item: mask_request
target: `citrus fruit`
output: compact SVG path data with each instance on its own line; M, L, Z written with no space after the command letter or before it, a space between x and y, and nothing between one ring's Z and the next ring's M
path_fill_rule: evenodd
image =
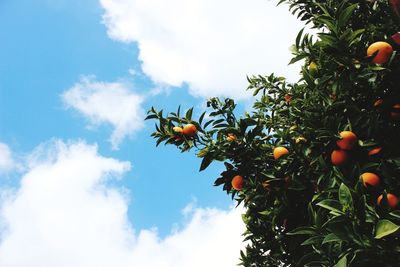
M228 142L231 142L236 140L237 138L237 136L236 135L232 133L228 133L226 139Z
M239 191L242 190L244 182L244 180L242 176L238 175L237 175L235 176L234 176L231 182L232 186L234 189Z
M284 96L284 100L289 104L292 100L292 96L289 94L287 94Z
M341 137L342 138L335 143L343 150L351 150L356 144L358 140L357 136L352 132L350 131L343 131L339 134Z
M333 165L338 166L345 164L347 162L348 158L347 152L344 150L334 150L331 154L331 161Z
M176 133L180 133L180 135L183 131L183 129L182 128L177 126L178 127L173 127L173 131Z
M391 118L395 120L399 120L400 118L400 104L395 104L394 106L393 104L392 110L390 114Z
M184 126L182 133L187 136L193 136L197 133L197 129L195 125L193 124L188 124Z
M389 207L394 208L396 207L398 203L398 199L394 194L388 193L387 196L387 202ZM383 195L380 195L377 200L377 204L380 205L381 205L381 202L383 198Z
M378 108L382 105L384 101L382 99L378 99L374 102L373 106L376 108Z
M392 46L386 42L380 41L372 44L368 47L367 52L367 56L371 56L376 53L377 54L373 57L372 61L377 64L383 64L387 62L390 58L392 54L393 50Z
M379 153L380 153L380 152L382 149L382 147L376 147L372 149L368 152L369 157L370 156L375 155Z
M273 151L273 155L275 160L276 160L283 156L284 155L285 155L289 153L288 149L284 147L276 147Z
M376 187L377 186L380 184L380 178L379 176L375 174L370 172L366 172L361 175L361 178L365 187L370 186Z

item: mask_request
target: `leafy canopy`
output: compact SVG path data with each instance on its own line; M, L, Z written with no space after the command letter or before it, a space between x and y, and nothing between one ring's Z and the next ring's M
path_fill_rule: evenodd
M400 195L400 104L400 58L398 54L400 47L395 34L400 30L399 15L399 1L313 0L281 0L279 4L288 4L291 12L319 33L312 35L303 30L295 38L292 63L302 60L301 79L296 83L288 83L284 78L273 75L248 77L249 87L257 98L252 112L239 116L235 113L236 103L231 99L210 98L206 104L210 112L205 112L197 119L193 118L193 108L183 114L179 111L166 114L151 107L147 119L157 119L156 129L152 136L160 143L174 145L183 152L195 148L201 161L200 172L216 161L223 162L225 169L215 181L214 185L219 186L239 203L243 203L246 208L243 218L247 228L244 240L249 241L245 251L241 251L241 265L246 266L378 266L397 266L400 259L399 229L400 225L400 211L390 203L387 194ZM389 43L394 49L386 63L379 65L372 62L379 51L367 57L367 48L373 43L380 41ZM341 150L337 144L341 131L351 131L358 137L357 145L349 150ZM379 186L364 186L360 176L368 171L379 176ZM173 127L183 127L189 123L194 124L198 131L193 137L185 135ZM235 175L244 177L244 187L240 190L233 189L231 182ZM285 147L289 153L275 159L272 153L276 147ZM341 151L343 163L332 164L333 150ZM382 200L378 205L377 198L381 195Z

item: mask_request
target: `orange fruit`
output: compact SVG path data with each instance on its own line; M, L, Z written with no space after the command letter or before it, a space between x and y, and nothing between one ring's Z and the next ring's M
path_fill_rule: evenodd
M365 187L371 186L375 187L379 185L380 183L380 177L374 173L366 172L361 175L361 178Z
M394 40L395 43L399 45L400 45L400 32L398 32L396 33L391 36L392 40Z
M387 196L387 202L389 207L394 208L396 207L398 203L398 199L394 194L388 193ZM383 195L380 195L377 200L377 204L380 205L381 205L381 202L383 198Z
M338 166L345 164L347 162L348 158L347 152L344 150L334 150L331 155L331 161L333 165Z
M382 149L382 147L376 147L372 149L368 152L369 157L370 156L375 155L379 153L380 153L380 152Z
M173 127L173 131L176 133L180 133L180 135L183 131L184 130L180 127Z
M400 104L395 104L394 106L393 104L392 110L390 114L391 118L395 120L399 120L400 118Z
M289 104L292 100L292 96L289 94L287 94L284 96L284 100Z
M341 148L343 150L351 150L356 144L358 140L357 136L352 132L350 131L343 131L339 134L341 137L341 139L336 142L340 149Z
M374 102L373 106L376 108L380 107L382 105L384 101L382 99L378 99Z
M238 175L237 175L235 176L234 176L231 182L232 186L234 189L239 191L242 190L244 184L244 180L242 176Z
M367 52L367 56L370 57L375 53L377 54L373 57L372 61L377 64L383 64L387 62L390 58L392 54L393 50L392 46L386 42L380 41L372 44L368 47Z
M310 62L309 66L308 64L308 69L312 72L316 71L318 69L318 65L314 62Z
M237 136L236 135L232 133L228 133L226 139L228 142L231 142L236 140L237 138Z
M289 153L288 149L284 147L275 147L273 151L273 155L275 160L279 159L280 157Z
M193 124L188 124L184 126L182 133L187 136L193 136L197 133L197 129L195 125Z

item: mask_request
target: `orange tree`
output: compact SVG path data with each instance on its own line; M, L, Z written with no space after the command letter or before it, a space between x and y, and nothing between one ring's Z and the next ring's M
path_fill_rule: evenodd
M151 107L147 119L157 119L156 130L152 135L158 143L173 144L182 151L197 150L197 156L202 158L200 171L206 169L213 160L223 162L226 168L214 182L246 208L243 218L247 228L244 234L247 243L245 251L241 251L241 264L245 266L378 266L400 266L400 215L397 198L400 194L400 58L398 54L400 41L399 0L280 0L288 4L293 14L306 23L311 25L317 33L312 35L300 31L295 41L292 63L303 59L300 81L290 84L284 78L273 75L248 77L249 87L257 98L252 112L239 116L235 113L235 102L231 99L212 98L206 103L211 112L192 119L193 108L182 114L180 110L166 114Z

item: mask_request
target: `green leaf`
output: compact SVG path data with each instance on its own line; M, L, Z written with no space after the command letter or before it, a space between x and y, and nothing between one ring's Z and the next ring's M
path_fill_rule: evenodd
M349 266L347 264L347 257L345 256L341 258L334 266L335 267L345 267Z
M192 118L193 108L190 108L186 113L185 115L186 119L190 121Z
M353 201L351 193L348 187L343 183L340 185L339 192L339 200L345 210L346 208L350 209L352 211L354 210Z
M287 233L289 235L311 235L316 233L316 230L312 227L299 227Z
M302 243L300 244L304 246L305 245L307 245L320 244L323 238L324 237L318 236L315 236L311 237L306 240Z
M198 171L202 171L204 170L210 165L213 160L214 159L210 156L208 155L204 157L202 161L200 166L200 170Z
M358 4L353 4L345 9L340 15L338 20L338 24L339 28L340 28L346 25L346 24L352 15L354 11L358 6Z
M329 199L325 199L318 203L316 205L329 210L333 211L337 213L343 214L342 209L341 203L336 200Z
M266 216L272 213L271 212L270 210L264 210L266 211L258 212L258 214Z
M399 225L397 225L390 221L385 219L378 221L376 228L375 238L378 239L379 239L386 236L391 234L397 231L400 227Z
M392 216L397 218L400 219L400 210L397 210L390 213L391 216L392 214Z
M338 236L333 233L329 233L331 234L326 235L322 242L322 244L328 243L331 242L338 242L342 241L342 239L338 237Z

